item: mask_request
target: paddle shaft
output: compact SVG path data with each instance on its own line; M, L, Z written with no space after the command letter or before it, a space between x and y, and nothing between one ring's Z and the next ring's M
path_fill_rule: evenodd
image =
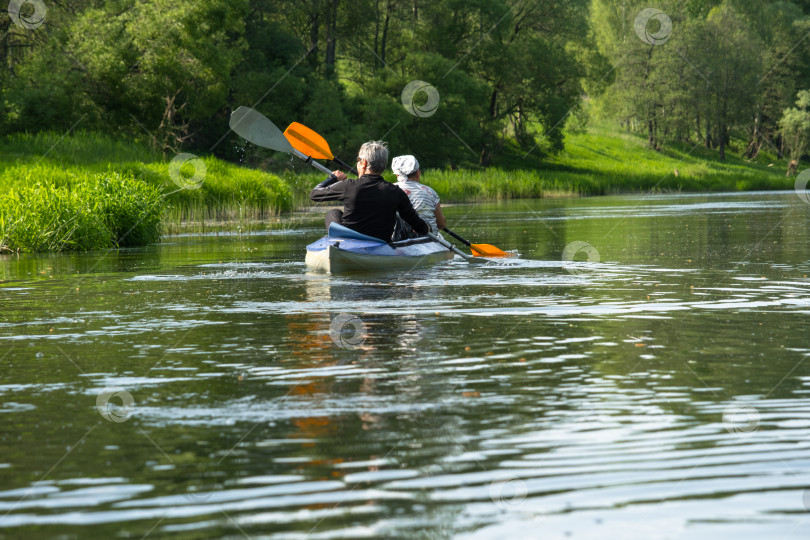
M312 158L293 148L293 154L302 159L307 163L319 170L329 175L333 173L329 169L318 162L313 160Z
M467 262L474 263L482 263L486 262L486 261L473 257L461 251L457 248L445 240L434 234L428 231L427 235L435 241L444 246L452 250L456 254L464 258Z
M446 232L456 239L460 241L466 245L472 248L472 244L468 241L461 237L457 234L452 231L448 228L444 227L446 228L441 229Z
M332 161L333 161L356 176L359 176L358 171L338 158L333 156Z

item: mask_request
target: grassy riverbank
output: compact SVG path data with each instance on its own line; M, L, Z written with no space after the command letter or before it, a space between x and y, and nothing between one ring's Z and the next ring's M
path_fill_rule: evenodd
M438 191L444 201L453 202L510 198L528 198L558 196L595 195L635 192L779 190L793 188L794 179L785 177L786 163L764 152L752 163L740 158L730 150L725 161L718 160L717 152L696 144L682 143L670 146L658 152L649 149L643 137L620 131L611 125L592 126L587 133L568 135L565 150L558 155L541 160L515 149L487 170L443 171L427 171L424 180Z
M488 169L432 170L425 164L424 182L434 188L445 202L466 202L505 199L604 195L609 194L643 192L780 190L793 188L794 178L785 177L786 162L764 152L750 162L735 155L733 145L724 161L719 160L717 152L698 144L678 143L657 152L648 148L644 138L621 130L611 125L598 125L590 128L587 133L567 135L565 150L558 155L541 158L534 152L528 154L516 148L510 149ZM293 185L297 200L306 200L306 190L323 178L323 174L306 172L297 176ZM396 181L390 171L384 176L391 181Z
M146 244L157 240L167 228L177 228L182 223L211 220L237 222L258 219L294 208L291 186L275 175L234 165L209 157L185 163L174 176L170 175L169 163L147 146L94 134L79 133L67 137L51 134L10 136L0 141L0 251L40 251L81 250Z
M172 179L169 162L145 145L83 132L66 136L51 134L9 136L0 142L0 252L78 250L146 244L159 238L162 231L174 231L196 222L203 229L207 221L229 222L239 226L308 204L307 192L324 176L295 161L295 168L274 174L242 167L208 157L186 163ZM423 181L435 188L445 203L501 199L596 195L625 192L718 191L793 189L793 179L784 177L784 164L765 154L750 163L729 153L726 161L719 161L715 152L698 145L680 144L656 152L648 149L643 138L605 126L594 126L587 133L568 135L565 152L544 159L513 149L487 170L431 170L427 163ZM276 165L285 166L290 162L276 161Z

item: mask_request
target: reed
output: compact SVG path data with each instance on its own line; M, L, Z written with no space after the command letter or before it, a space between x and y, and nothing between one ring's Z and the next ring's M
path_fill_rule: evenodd
M133 178L114 173L92 175L68 187L45 183L39 183L8 189L0 199L0 252L7 251L24 252L84 250L143 245L159 240L161 233L161 220L166 204L158 190Z
M290 185L275 175L234 165L206 155L201 158L206 168L206 174L199 185L186 182L195 172L189 163L182 168L180 181L169 176L169 162L146 145L96 134L80 132L69 136L50 134L15 134L0 140L0 251L47 251L95 249L116 246L145 245L160 238L161 220L167 223L214 220L221 221L260 219L293 209L294 199Z
M245 231L279 213L310 205L308 192L325 177L301 164L290 170L289 161L277 175L228 163L209 156L201 157L207 171L200 185L189 185L184 181L195 172L189 163L182 170L180 183L169 176L169 162L145 144L92 133L79 132L66 136L55 134L13 134L0 140L0 251L36 251L79 250L148 244L160 238L161 230L180 231L195 227L204 230L212 223ZM634 192L767 190L793 188L793 179L784 177L784 165L766 152L751 163L735 156L733 143L726 161L719 161L715 152L696 144L673 144L660 151L649 150L642 138L606 124L593 126L586 133L568 134L563 153L541 157L508 146L492 167L485 169L434 169L426 162L423 182L437 190L443 202L468 202L515 198L565 197ZM396 181L390 171L385 179Z

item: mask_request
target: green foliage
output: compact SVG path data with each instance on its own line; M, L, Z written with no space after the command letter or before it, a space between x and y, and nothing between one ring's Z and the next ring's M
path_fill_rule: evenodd
M0 210L3 222L0 244L4 250L36 251L41 250L95 249L104 247L144 245L158 240L162 224L185 220L224 219L258 217L293 209L294 201L291 187L277 176L227 163L210 156L203 157L207 172L199 189L183 189L170 178L167 162L146 145L129 143L92 133L80 132L66 137L47 133L38 135L18 134L4 138L0 143Z
M227 219L235 208L249 210L261 216L293 209L293 200L289 186L277 176L229 164L213 157L208 156L201 159L206 165L206 176L199 189L182 189L170 180L168 172L168 163L158 162L133 166L135 174L143 180L161 189L180 217L187 219L202 218Z
M46 182L9 189L0 197L0 251L50 251L99 249L120 246L144 245L160 239L160 223L165 204L157 190L135 179L116 174L108 175L95 174L78 180L67 188Z
M427 170L423 177L424 182L437 190L443 202L581 195L598 195L629 192L697 191L726 191L760 189L790 189L793 182L765 163L749 163L733 156L723 162L710 150L679 144L660 152L648 149L642 137L630 133L621 134L608 124L592 126L587 133L568 135L566 150L542 163L520 162L517 157L509 163L504 160L486 170L471 171Z
M160 237L162 215L166 205L158 189L132 177L125 177L118 173L97 175L93 184L93 189L87 198L96 200L95 211L101 215L107 228L111 231L114 244L121 247L142 246L158 241Z
M394 153L415 153L428 168L486 167L521 155L535 166L565 151L566 136L583 132L588 116L609 118L646 137L648 146L657 150L698 141L723 155L733 140L749 140L735 149L749 157L785 146L779 122L800 88L810 88L810 9L807 2L740 0L584 0L493 0L409 2L262 0L93 0L66 0L49 4L46 24L35 31L0 24L0 134L82 131L139 138L142 155L111 158L126 149L111 148L103 136L93 136L98 149L72 152L53 137L36 154L69 166L51 173L52 180L69 183L84 159L86 172L125 171L160 188L181 216L220 218L245 205L261 213L290 207L299 192L260 173L255 177L234 167L209 176L200 190L175 192L161 167L181 149L261 168L283 168L289 156L247 146L227 129L230 112L240 105L252 105L283 128L293 121L303 122L324 135L337 156L351 159L362 141L385 138ZM412 115L401 102L404 86L418 79L435 86L441 98L434 115ZM653 45L637 36L636 17L650 6L661 10L673 24L667 41ZM20 134L15 149L31 140ZM646 30L656 32L658 18Z
M785 144L789 149L792 159L798 160L801 156L807 152L810 141L810 102L810 90L798 91L796 105L798 107L785 109L779 124L781 132L785 139Z
M4 127L7 132L67 129L74 125L106 132L117 132L124 128L130 133L141 132L146 127L158 149L176 151L179 144L191 135L192 123L205 121L221 107L229 92L231 71L241 59L244 48L242 22L248 8L247 0L184 2L157 0L146 2L121 0L69 6L63 10L48 10L48 22L34 34L22 34L23 39L35 39L30 49L0 50L20 57L2 59L4 68L12 64L13 75L3 93L8 120Z
M26 45L0 50L0 79L3 83L1 133L79 128L142 137L168 158L183 148L201 153L214 152L233 161L241 157L234 138L226 139L228 114L239 105L251 104L282 126L300 120L325 133L339 151L354 153L362 141L390 136L392 143L413 148L438 166L488 163L512 140L529 149L540 143L556 152L562 148L562 128L568 113L579 105L585 78L597 71L589 68L601 58L592 45L587 19L588 0L523 2L519 0L461 2L454 0L410 4L403 2L316 2L245 0L203 0L189 3L176 0L83 2L68 0L48 11L48 23L35 34L12 29L13 36ZM424 80L438 88L442 98L436 114L428 118L409 115L401 103L402 89L412 80Z
M732 138L748 139L743 155L753 158L765 147L780 153L782 143L778 125L783 110L791 104L797 88L810 86L810 48L804 39L810 27L810 19L797 2L782 1L764 2L753 0L691 0L687 2L662 1L649 5L641 1L593 0L591 22L599 49L616 68L615 82L596 107L608 117L617 118L636 132L646 134L650 148L661 148L663 143L700 141L707 147L717 149L722 160ZM636 35L637 17L648 7L660 9L673 26L665 41L654 44L646 43ZM655 33L659 20L650 20L647 29Z

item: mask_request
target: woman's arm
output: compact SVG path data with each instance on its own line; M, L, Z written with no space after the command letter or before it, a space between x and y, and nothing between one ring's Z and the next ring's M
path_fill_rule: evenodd
M446 220L443 214L440 203L437 203L434 212L438 229L441 230L445 228L446 224Z

